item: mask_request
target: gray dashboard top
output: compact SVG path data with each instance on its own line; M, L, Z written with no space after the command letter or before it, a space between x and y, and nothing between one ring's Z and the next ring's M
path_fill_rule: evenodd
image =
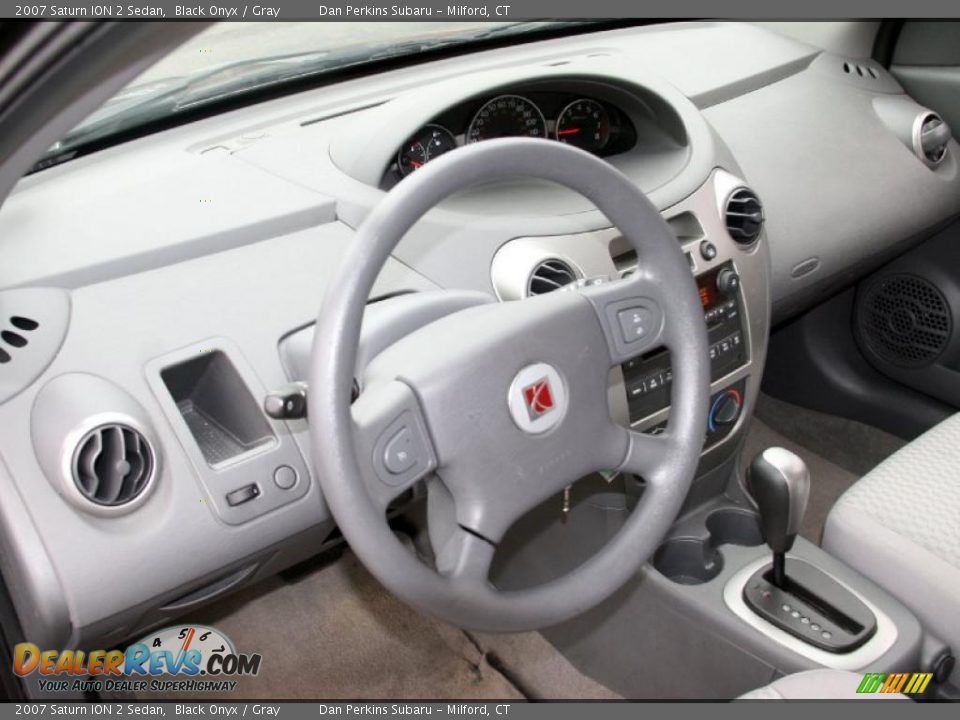
M0 288L34 284L51 284L70 288L194 257L340 218L352 224L380 197L379 191L350 179L330 159L326 146L348 126L376 113L375 106L429 84L465 78L465 73L475 73L491 86L536 72L563 72L562 63L588 59L594 73L608 73L640 86L653 85L687 108L684 119L703 126L695 134L697 162L653 199L661 208L677 202L705 180L712 163L724 159L722 149L711 148L706 127L690 110L733 98L800 71L817 55L812 47L749 25L734 23L689 23L613 31L493 50L354 80L254 106L156 134L37 173L22 180L0 211L0 243L5 261L0 272ZM394 149L406 136L392 140ZM43 211L56 205L58 213Z

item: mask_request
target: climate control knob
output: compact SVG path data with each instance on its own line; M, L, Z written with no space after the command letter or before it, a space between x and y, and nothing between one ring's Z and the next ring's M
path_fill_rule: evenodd
M735 423L740 414L742 403L742 398L739 391L731 388L718 395L712 402L708 416L708 432L716 432L719 427Z

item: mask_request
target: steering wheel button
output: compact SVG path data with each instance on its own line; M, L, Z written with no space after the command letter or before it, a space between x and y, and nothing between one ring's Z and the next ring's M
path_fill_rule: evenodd
M618 319L620 324L623 340L628 343L640 340L644 338L651 332L653 323L653 315L648 309L641 307L636 307L618 311Z
M416 450L412 433L408 427L404 427L389 440L385 448L383 461L386 468L390 473L397 475L403 474L415 466L417 462Z

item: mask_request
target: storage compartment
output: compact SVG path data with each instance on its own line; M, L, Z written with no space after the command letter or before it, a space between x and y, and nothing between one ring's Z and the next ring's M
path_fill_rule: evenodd
M653 562L654 568L670 580L679 584L694 585L708 582L718 575L723 567L723 556L718 548L723 545L757 546L763 543L757 515L749 510L741 508L727 507L710 512L705 521L706 537L674 537L661 544L654 556Z
M274 443L275 437L268 422L231 361L224 352L218 350L203 354L162 370L161 377L207 463L215 468L238 456Z

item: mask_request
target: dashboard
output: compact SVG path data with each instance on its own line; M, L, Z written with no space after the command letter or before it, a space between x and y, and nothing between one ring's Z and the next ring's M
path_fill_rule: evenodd
M539 90L525 93L507 88L502 94L458 104L423 126L398 149L395 163L390 170L401 177L405 177L431 160L462 145L500 137L526 137L548 139L571 145L603 157L629 151L636 142L636 131L626 114L614 103L595 97L586 97L561 87L555 90Z
M353 79L194 122L44 170L22 180L0 210L0 316L32 319L31 330L10 328L22 342L0 366L0 562L31 639L48 647L104 647L313 555L338 535L313 473L308 420L267 416L261 406L268 392L304 378L310 330L327 286L355 239L356 229L394 183L441 154L506 133L578 144L624 173L664 215L698 280L711 347L711 428L701 462L714 465L733 452L756 398L771 324L807 307L928 229L960 213L960 177L955 143L936 169L922 163L888 124L887 106L914 111L915 105L883 68L852 79L841 58L750 24L703 22L620 29L479 52ZM383 268L370 301L370 326L403 328L375 310L385 298L451 288L517 301L539 284L611 280L631 272L638 262L610 222L585 199L555 186L518 177L450 197L410 229ZM74 490L69 460L105 416L124 425L114 438L139 438L145 488L135 501L104 512ZM612 372L610 412L653 433L669 415L670 358L655 354Z

